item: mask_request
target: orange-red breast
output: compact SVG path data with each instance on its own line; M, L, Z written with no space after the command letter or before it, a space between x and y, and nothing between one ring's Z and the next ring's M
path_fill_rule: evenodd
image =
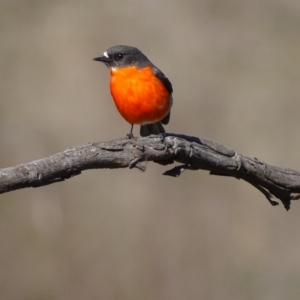
M168 79L141 51L134 47L119 45L110 48L102 54L104 55L93 60L104 62L110 70L110 90L116 106L119 112L127 122L132 125L130 130L129 137L132 137L133 124L141 125L140 132L141 136L147 136L151 134L157 134L166 132L161 124L168 124L170 117L170 110L173 102L172 95L173 90L171 82Z

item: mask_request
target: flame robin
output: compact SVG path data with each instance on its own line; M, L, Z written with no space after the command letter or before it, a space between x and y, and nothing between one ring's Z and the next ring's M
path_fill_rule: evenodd
M135 124L141 125L140 132L141 136L147 136L151 134L157 134L165 132L162 124L168 124L170 117L170 111L172 104L172 84L164 74L154 65L150 61L139 49L130 46L118 45L110 48L102 54L104 55L93 60L105 63L110 70L110 90L116 106L119 112L127 122L131 124L131 129L128 135L129 138L133 137L132 131Z

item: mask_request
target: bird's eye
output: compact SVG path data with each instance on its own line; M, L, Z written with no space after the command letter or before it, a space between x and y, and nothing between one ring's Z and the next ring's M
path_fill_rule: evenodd
M119 53L115 54L114 58L117 60L121 60L123 58L123 54L122 53Z

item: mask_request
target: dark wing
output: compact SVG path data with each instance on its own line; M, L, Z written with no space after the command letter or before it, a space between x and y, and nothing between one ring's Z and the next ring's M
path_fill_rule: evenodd
M173 93L173 90L172 85L168 78L164 75L162 71L160 71L157 67L153 66L154 73L158 79L159 78L162 81L168 92L171 94Z
M169 93L172 94L173 92L172 84L171 83L168 78L164 75L164 73L157 68L158 67L153 66L154 73L156 76L156 77L160 79ZM160 121L164 124L168 124L170 119L170 112Z
M170 119L170 110L169 112L161 121L164 125L168 124Z

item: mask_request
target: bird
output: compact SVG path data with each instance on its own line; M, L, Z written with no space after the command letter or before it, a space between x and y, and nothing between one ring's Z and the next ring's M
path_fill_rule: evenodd
M140 125L140 136L145 137L153 134L157 135L165 132L163 125L168 124L170 119L170 111L173 103L173 99L172 95L173 91L172 84L162 71L153 64L138 48L124 45L116 45L106 50L102 56L93 59L103 63L110 69L110 88L111 94L117 109L121 115L131 126L130 132L127 135L128 138L133 138L133 127L135 124Z

